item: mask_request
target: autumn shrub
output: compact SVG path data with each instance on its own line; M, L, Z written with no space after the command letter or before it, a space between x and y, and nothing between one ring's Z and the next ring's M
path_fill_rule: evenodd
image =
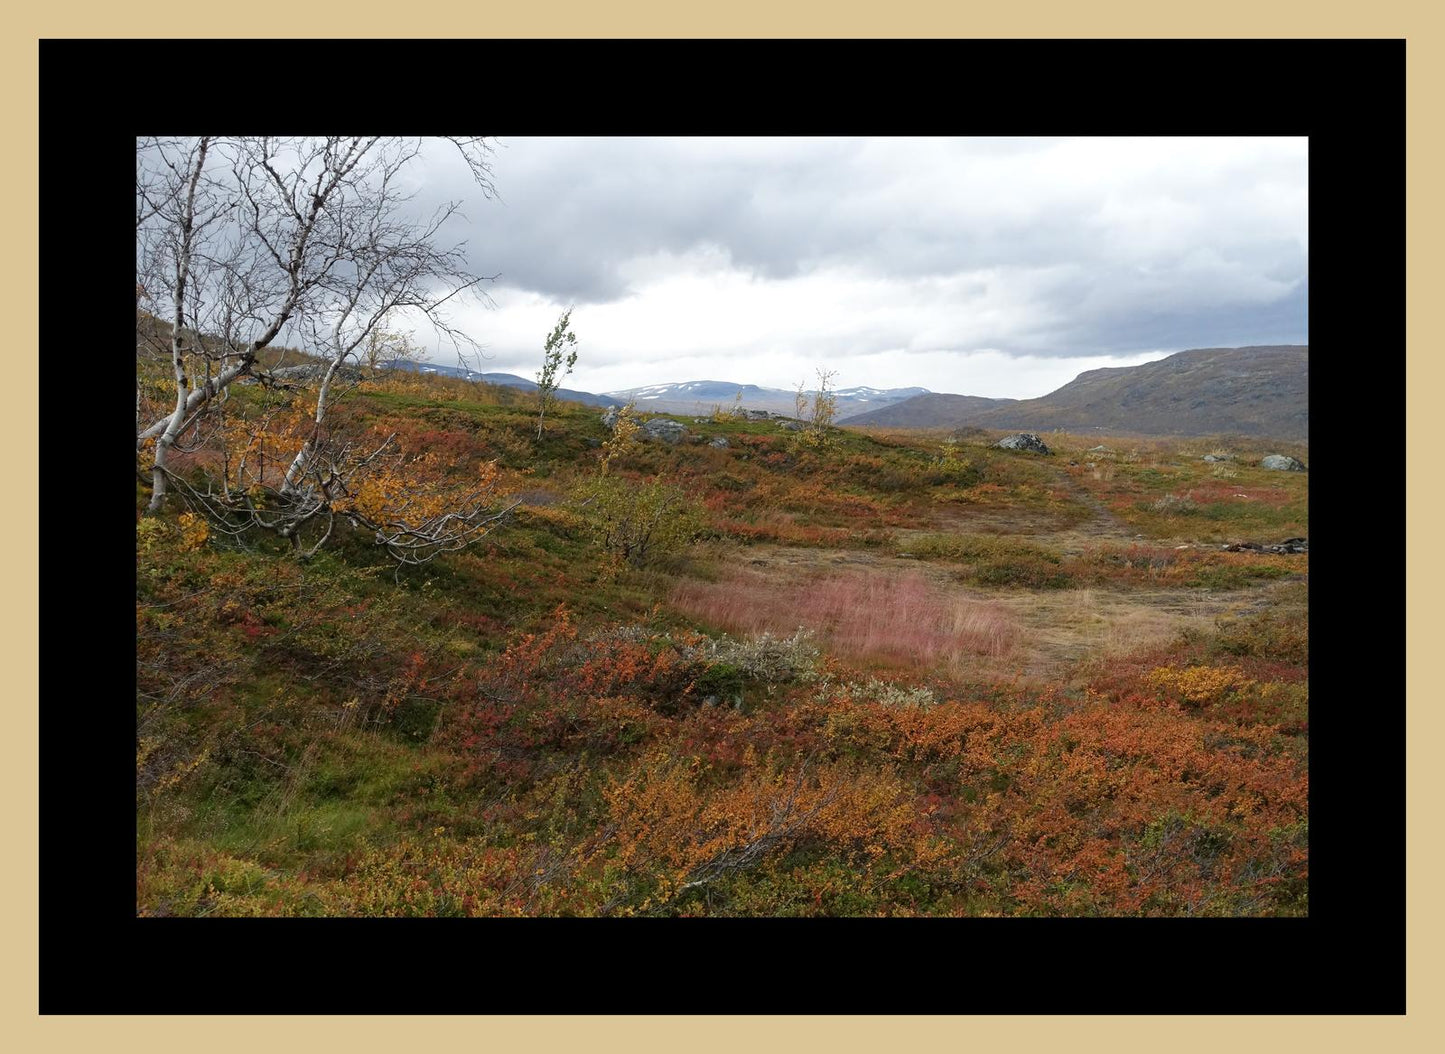
M696 539L705 524L701 508L686 492L657 478L645 482L609 474L585 481L575 489L573 495L595 538L608 553L634 566L641 566L662 557L678 553Z
M1279 556L1251 553L1234 553L1196 546L1178 546L1133 544L1097 546L1063 560L1064 569L1074 581L1087 584L1116 585L1144 582L1193 588L1221 590L1240 589L1258 582L1288 578L1308 571L1307 555Z
M872 702L891 707L930 707L936 705L938 700L934 692L926 686L917 685L909 686L872 677L859 681L850 681L836 685L828 685L823 693L827 698L855 702Z
M1237 693L1254 687L1254 683L1237 668L1205 666L1187 667L1162 667L1154 670L1145 678L1149 686L1169 698L1177 699L1186 705L1200 707L1219 703Z
M1221 621L1208 646L1210 652L1217 655L1244 656L1279 659L1301 665L1308 664L1309 648L1308 619L1307 613L1265 612L1255 616Z
M856 874L865 875L930 860L944 852L913 809L906 786L893 771L829 764L788 764L762 758L721 786L709 787L706 771L674 758L658 755L646 758L605 791L616 845L610 851L631 882L627 914L674 910L680 897L757 869L802 843L822 843L853 864Z
M907 539L898 546L901 552L927 559L944 560L958 565L961 577L981 584L1030 588L1066 588L1075 583L1063 565L1063 557L1056 552L1026 541L994 535L944 534L924 534Z
M743 639L725 637L707 642L704 653L714 669L721 667L734 672L742 679L755 681L770 687L780 684L811 679L817 673L818 649L812 642L813 634L801 627L789 636L775 635L767 630L754 637Z

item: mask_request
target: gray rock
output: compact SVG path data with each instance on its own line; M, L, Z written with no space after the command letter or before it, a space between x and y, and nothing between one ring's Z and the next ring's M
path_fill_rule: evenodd
M1049 455L1053 452L1048 448L1039 435L1034 433L1016 433L998 441L992 445L996 448L1014 450L1022 450L1045 455Z
M1089 448L1089 452L1108 452L1112 449L1104 445L1099 445Z
M615 405L611 405L602 413L602 422L604 426L610 429L615 428L618 417L621 408Z
M272 379L289 382L318 382L323 379L329 367L327 364L303 364L294 366L278 368L269 372ZM357 366L343 365L337 371L335 380L350 382L360 380L363 374Z
M801 431L803 426L795 420L783 420L780 424L780 428L785 431L792 432Z
M1201 460L1208 463L1217 463L1228 462L1236 460L1234 456L1226 454L1218 455L1212 454L1208 454L1203 456Z
M1293 457L1283 455L1273 454L1263 458L1260 463L1261 468L1272 470L1304 472L1306 468L1304 463Z
M715 448L725 449L730 447L730 442L726 437L720 436L716 436L710 441L708 445Z
M641 431L643 437L650 439L656 439L669 444L676 444L686 437L688 432L685 426L680 422L667 418L655 418L642 426Z
M1305 554L1309 552L1308 542L1306 538L1291 538L1277 544L1264 545L1253 542L1239 542L1221 546L1225 551L1236 552L1251 552L1278 555Z

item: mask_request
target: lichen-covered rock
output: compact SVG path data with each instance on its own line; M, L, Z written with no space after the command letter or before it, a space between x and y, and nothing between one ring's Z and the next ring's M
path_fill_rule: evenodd
M275 380L287 382L320 382L329 368L329 364L317 363L278 368L270 371L270 377ZM362 372L357 366L343 365L336 372L335 381L355 382L362 379Z
M656 418L645 423L641 429L641 434L648 439L656 439L669 444L675 444L683 440L688 433L687 427L680 422L667 418Z
M726 437L720 436L716 436L709 442L709 446L716 448L723 449L730 447L730 442Z
M1053 453L1046 445L1038 434L1021 432L1005 437L992 445L996 448L1014 450L1021 450L1046 455Z
M782 420L779 426L782 430L792 432L801 431L803 426L797 420Z
M610 429L615 428L620 411L620 407L611 404L602 414L602 422L604 426Z
M1272 470L1304 472L1306 468L1303 462L1295 458L1284 455L1272 454L1263 458L1260 463L1261 468Z

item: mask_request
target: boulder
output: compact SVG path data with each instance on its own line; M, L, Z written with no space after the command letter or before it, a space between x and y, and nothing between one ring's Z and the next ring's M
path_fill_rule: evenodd
M292 382L320 382L329 368L329 364L301 364L294 366L278 368L270 371L270 377L277 381ZM352 382L362 379L362 371L357 366L343 365L337 371L334 381Z
M669 444L676 444L686 437L688 433L686 426L680 422L667 418L654 418L642 426L641 432L644 437L650 439L656 439Z
M1045 455L1049 455L1053 452L1048 448L1039 435L1034 433L1017 433L1004 438L993 444L995 448L1014 450L1022 450Z
M1227 454L1205 454L1201 460L1208 463L1218 463L1234 461L1235 456Z
M794 432L802 430L802 425L795 420L783 420L780 424L780 428L785 431Z
M730 447L730 442L725 436L716 436L710 441L708 445L715 448L725 449Z
M612 405L606 408L602 415L602 422L604 426L610 429L615 428L620 410L620 406Z
M1303 472L1307 470L1304 463L1295 458L1284 455L1272 454L1263 458L1260 463L1261 468L1272 470Z

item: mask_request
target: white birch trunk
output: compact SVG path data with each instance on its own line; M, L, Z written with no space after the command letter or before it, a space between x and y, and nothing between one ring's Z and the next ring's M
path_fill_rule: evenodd
M152 476L152 495L147 511L154 514L162 505L166 491L166 463L169 451L179 434L187 415L187 409L192 393L185 370L182 329L185 317L185 296L190 272L195 213L195 194L203 171L209 140L203 137L199 142L197 156L190 177L186 200L181 217L180 243L177 254L177 268L173 289L174 319L171 342L172 361L177 394L175 406L157 440Z

